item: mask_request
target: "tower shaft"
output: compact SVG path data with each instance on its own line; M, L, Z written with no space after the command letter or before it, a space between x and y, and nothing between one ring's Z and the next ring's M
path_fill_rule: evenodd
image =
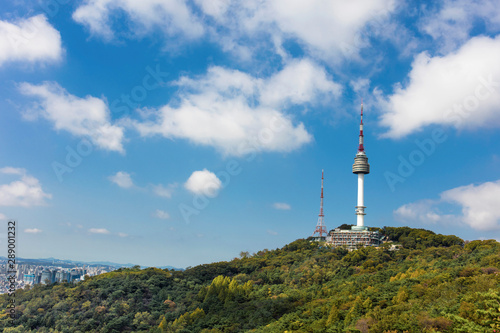
M357 226L362 227L364 226L364 215L367 215L363 212L366 207L364 205L364 174L360 173L358 173L358 193L356 210L357 220Z

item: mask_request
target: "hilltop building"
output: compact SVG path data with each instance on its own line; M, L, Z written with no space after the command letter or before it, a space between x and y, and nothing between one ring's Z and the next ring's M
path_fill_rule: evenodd
M369 231L368 228L361 230L353 229L357 226L353 226L352 230L345 230L337 229L330 231L330 232L326 240L328 244L330 244L335 247L340 246L344 246L349 249L353 249L359 246L379 246L382 242L380 233L377 231Z

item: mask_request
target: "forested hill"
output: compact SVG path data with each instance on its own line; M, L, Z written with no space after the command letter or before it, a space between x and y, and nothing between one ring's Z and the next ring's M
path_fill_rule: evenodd
M54 284L16 292L18 318L12 323L7 316L7 296L0 297L0 324L4 332L272 332L493 332L500 330L500 243L492 240L464 243L459 237L438 235L432 232L419 229L385 227L382 231L391 239L402 244L404 248L390 252L388 243L380 248L363 248L350 252L341 248L332 249L318 243L300 239L277 250L265 250L230 261L197 266L183 271L171 271L152 268L141 270L137 267L120 270L87 279L79 284Z

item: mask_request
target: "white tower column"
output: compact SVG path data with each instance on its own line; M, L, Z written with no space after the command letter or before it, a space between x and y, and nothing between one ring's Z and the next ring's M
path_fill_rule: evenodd
M358 201L358 206L364 206L364 174L360 173L358 175L358 196L357 203Z
M357 226L359 226L363 227L364 225L364 214L365 216L364 209L366 208L364 205L364 174L362 173L358 173L358 194L356 210L357 220Z

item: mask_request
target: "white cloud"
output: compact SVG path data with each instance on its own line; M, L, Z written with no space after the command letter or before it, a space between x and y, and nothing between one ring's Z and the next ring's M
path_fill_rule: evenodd
M93 228L89 229L89 232L95 234L107 234L111 233L106 229L104 228Z
M84 98L80 98L69 93L55 82L45 82L40 85L34 85L27 83L20 84L19 89L25 95L35 97L39 99L29 111L26 116L29 119L40 116L52 122L56 130L64 130L78 137L89 137L93 144L102 149L121 152L125 152L122 146L123 136L123 128L110 124L110 112L106 102L101 99L90 96Z
M350 81L350 84L355 92L362 96L366 94L367 95L368 90L370 86L370 80L366 78L358 78L358 79Z
M296 104L315 103L324 98L329 101L332 97L339 97L341 93L342 89L340 85L331 81L323 68L308 60L295 60L290 62L279 72L262 82L262 86L257 88L259 88L261 104L274 107L279 107L289 104Z
M440 47L441 52L447 53L454 50L460 45L469 39L470 33L479 20L485 27L487 31L496 32L500 29L500 8L497 0L445 0L439 8L428 15L424 16L420 23L420 29L431 36L437 42Z
M199 0L195 0L195 2L202 10L205 14L212 16L216 18L220 18L227 13L228 9L231 4L232 0L217 0L207 1Z
M3 167L5 168L0 169L0 172L4 174L21 175L22 175L26 174L26 170L21 168L7 167Z
M174 191L177 187L178 185L177 183L173 183L166 186L166 187L161 184L155 185L153 185L153 192L158 196L167 198L171 198Z
M298 105L324 103L341 94L341 86L329 79L324 69L309 60L292 61L281 71L270 77L262 79L253 77L240 71L214 67L209 68L207 74L196 79L184 77L176 82L180 89L180 101L173 102L150 114L151 119L140 121L132 121L133 126L139 131L142 136L161 135L168 138L180 138L187 139L194 143L214 147L226 155L240 156L257 151L276 151L289 152L313 140L302 123L294 125L290 116L286 115L280 110L290 105Z
M61 37L59 32L51 26L44 15L38 15L25 19L21 19L15 22L0 21L0 66L7 62L12 61L40 62L41 61L57 61L61 59L63 51L61 44Z
M114 25L128 25L129 33L140 36L158 29L168 36L182 35L183 37L192 38L200 37L204 32L203 26L189 8L184 0L144 0L140 1L132 0L86 0L85 3L78 7L73 14L73 19L89 28L92 34L100 36L107 40L113 39L115 35Z
M440 212L437 207L438 201L426 200L423 200L412 203L406 204L400 207L396 210L394 212L395 219L402 222L410 222L420 224L434 224L439 222L443 222L448 219L453 219L453 215L445 215Z
M4 214L0 213L0 220L6 220L7 218L8 217Z
M385 16L393 10L395 1L389 0L361 0L345 2L341 0L333 1L315 0L311 1L291 0L280 0L269 2L271 9L265 19L272 18L283 34L291 34L301 40L314 50L320 52L323 58L336 57L341 53L350 52L353 47L358 48L363 41L357 41L359 33L369 21Z
M169 38L179 36L185 39L192 39L202 36L208 31L212 40L220 44L224 51L233 52L240 59L251 60L255 51L264 45L276 48L275 53L287 58L283 45L287 41L299 42L310 56L317 56L329 62L356 57L361 49L369 45L369 39L372 34L371 23L380 25L395 10L396 0L353 0L348 2L341 0L311 0L307 1L295 0L274 0L270 1L254 0L241 1L237 0L195 0L193 4L183 0L147 0L143 1L127 0L87 0L73 12L73 19L89 28L90 32L107 40L112 40L118 33L119 28L128 27L127 31L121 34L128 36L133 35L140 37L146 34L160 33Z
M25 229L24 232L27 233L35 234L43 232L42 231L42 230L35 228L27 228L29 229Z
M128 237L128 234L122 232L118 232L118 236L121 237Z
M270 235L274 236L278 235L278 232L271 230L267 230L266 232Z
M488 37L477 37L470 40L457 51L442 57L431 57L426 53L419 54L413 63L407 87L395 86L395 93L381 103L381 109L385 110L380 124L389 128L386 135L393 138L399 138L419 130L428 125L435 124L453 126L459 129L466 128L472 129L484 127L500 127L500 61L500 35L493 39Z
M441 198L446 201L455 203L462 206L463 222L475 229L480 230L496 230L500 229L500 180L493 182L488 182L478 185L469 185L456 188L446 191L441 194Z
M160 219L169 219L170 217L170 215L166 212L162 210L157 209L154 213L153 216Z
M0 173L20 176L20 179L7 184L0 185L0 206L19 206L23 207L40 206L46 204L45 199L51 199L51 195L44 192L39 182L39 180L32 176L28 175L24 169L18 168L6 167L1 169L0 168Z
M404 205L395 210L394 213L396 219L403 222L422 223L455 223L460 222L469 226L474 229L484 231L500 229L500 180L493 182L488 182L477 185L473 184L455 188L445 191L440 194L440 200L422 200L417 202ZM440 212L440 206L444 204L451 204L461 206L461 214L444 214Z
M205 195L209 197L213 197L217 196L218 192L222 187L222 183L215 174L211 172L206 169L201 171L197 171L193 172L184 185L186 189L195 194Z
M271 1L251 0L245 1L229 0L207 1L196 0L202 11L214 20L213 24L214 38L220 42L225 50L241 52L241 48L250 47L261 44L266 39L275 45L277 53L283 55L282 43L288 40L299 41L311 55L316 55L327 61L335 61L345 57L352 57L358 54L359 49L368 45L368 38L360 37L362 32L369 35L369 31L364 31L370 22L384 20L395 8L396 0L355 0L346 2L341 0L311 0L307 1L295 0L277 0Z
M273 206L275 209L282 210L290 210L291 208L291 206L289 204L285 203L277 203L279 202L275 203L274 202Z
M117 185L122 188L130 188L134 186L133 182L129 173L121 171L120 171L113 175L108 177L109 180Z

